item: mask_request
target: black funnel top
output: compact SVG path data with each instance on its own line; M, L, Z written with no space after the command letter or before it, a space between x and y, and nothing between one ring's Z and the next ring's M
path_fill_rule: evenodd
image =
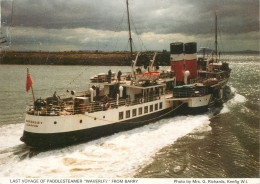
M195 42L188 42L190 43L185 43L184 48L185 46L185 53L188 54L192 54L197 53L197 43Z
M184 53L183 47L183 43L181 42L174 42L176 43L171 43L170 46L170 50L171 54L180 54Z

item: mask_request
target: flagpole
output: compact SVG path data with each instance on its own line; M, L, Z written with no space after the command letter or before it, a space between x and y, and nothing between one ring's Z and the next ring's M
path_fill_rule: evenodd
M31 89L33 97L33 101L35 102L35 98L33 88L31 85Z
M31 86L31 89L33 98L33 102L35 102L35 98L33 88L32 84ZM27 68L27 77L29 73L29 68Z

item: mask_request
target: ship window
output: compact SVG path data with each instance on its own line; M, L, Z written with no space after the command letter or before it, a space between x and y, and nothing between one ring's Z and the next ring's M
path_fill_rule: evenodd
M119 120L123 119L123 112L119 112Z
M153 112L153 105L150 105L150 112Z
M148 113L148 106L145 106L144 109L144 113Z
M132 112L132 116L135 117L136 115L137 109L133 109Z
M155 110L158 110L158 103L156 103L155 106Z
M160 102L159 109L162 109L163 104L164 103Z
M127 110L126 113L126 118L130 118L130 110Z
M142 107L140 107L139 110L139 115L142 115Z

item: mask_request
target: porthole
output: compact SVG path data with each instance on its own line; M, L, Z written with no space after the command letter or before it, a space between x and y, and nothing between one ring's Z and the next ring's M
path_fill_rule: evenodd
M105 118L105 116L102 117Z
M54 124L57 124L57 121L54 121Z

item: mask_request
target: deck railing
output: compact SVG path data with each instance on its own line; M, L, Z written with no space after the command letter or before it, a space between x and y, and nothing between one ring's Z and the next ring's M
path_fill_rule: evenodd
M91 102L87 104L81 103L79 103L74 100L73 99L64 101L60 101L56 103L47 104L43 99L42 103L43 104L39 106L33 105L28 105L27 108L27 113L32 115L47 116L57 116L66 115L83 114L86 112L91 113L99 111L105 111L111 109L117 108L123 106L131 106L139 104L146 103L156 100L160 99L160 94L155 94L157 95L149 95L145 97L141 96L139 96L133 99L128 98L130 97L124 98L119 98L118 100L114 98L111 98L105 101L100 100ZM170 91L168 91L164 93L170 93Z

